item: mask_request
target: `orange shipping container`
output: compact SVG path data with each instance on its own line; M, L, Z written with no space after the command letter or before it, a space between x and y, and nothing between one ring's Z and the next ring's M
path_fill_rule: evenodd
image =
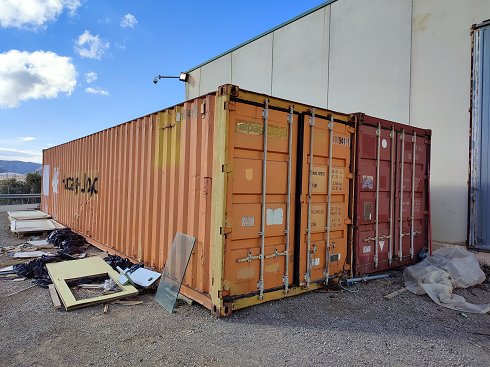
M63 224L82 234L94 245L137 261L159 270L163 268L176 231L196 237L196 242L180 292L222 316L230 314L232 310L317 289L331 276L336 276L349 269L347 251L350 181L350 136L352 132L350 116L241 90L236 86L224 85L216 92L64 144L43 151L43 182L42 209ZM313 150L308 148L313 129ZM313 164L310 170L310 152L313 152Z

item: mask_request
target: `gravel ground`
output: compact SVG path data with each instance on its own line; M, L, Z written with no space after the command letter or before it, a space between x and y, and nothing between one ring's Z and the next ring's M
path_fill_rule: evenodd
M190 365L209 366L297 366L320 365L349 366L485 366L490 359L490 315L469 314L465 318L458 312L437 306L426 296L418 296L405 292L389 301L382 296L403 286L400 272L393 272L394 277L360 285L358 293L338 292L316 292L237 311L227 319L217 319L206 309L198 305L180 305L175 314L170 315L159 306L149 294L137 298L145 303L135 306L111 305L108 313L104 314L102 305L67 312L53 309L48 290L37 287L32 288L12 296L8 295L31 285L29 281L14 282L9 280L0 280L0 366L186 366ZM457 293L476 303L490 302L490 285L488 281L483 285ZM0 245L11 245L21 242L7 232L6 213L0 213Z

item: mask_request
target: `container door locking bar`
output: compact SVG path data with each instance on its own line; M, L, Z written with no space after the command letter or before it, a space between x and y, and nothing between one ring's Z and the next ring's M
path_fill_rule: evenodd
M329 275L330 253L330 247L331 213L331 206L332 184L332 180L333 146L334 124L333 116L332 114L329 124L328 122L329 136L329 153L328 180L327 203L327 224L325 229L326 231L325 256L325 268L324 272L325 280L325 284L328 285Z
M315 110L313 107L311 110L311 115L309 123L310 127L310 140L309 155L310 159L309 166L308 187L307 204L307 267L305 276L306 288L308 288L310 284L311 278L311 209L312 181L313 159L313 148L315 117Z
M258 284L259 292L259 299L263 299L264 287L264 263L265 241L265 230L266 208L266 202L267 160L268 125L269 100L265 98L265 104L262 115L264 127L263 128L263 159L262 182L262 192L261 215L261 231L258 233L261 238L260 268L260 276Z
M390 206L389 211L390 209L389 216L389 245L388 262L390 266L392 265L394 241L393 236L393 230L394 208L394 189L395 183L394 179L395 171L394 167L395 167L396 148L395 139L395 132L394 127L392 127L390 135L391 148L390 167Z
M413 148L412 157L412 176L411 199L411 223L410 246L410 257L412 261L414 257L414 226L415 204L415 180L416 158L416 133L414 130L412 141L412 150Z
M378 127L376 131L377 139L377 147L376 170L376 188L375 217L375 242L374 263L374 267L378 269L378 263L379 253L378 249L379 241L379 188L380 164L380 156L381 134L381 125L382 124L378 123Z
M404 162L405 140L405 131L403 128L400 136L401 142L401 162L400 185L400 197L399 220L399 248L398 255L400 262L403 258L403 235L404 237L403 230L403 204L404 182Z
M285 254L285 269L283 281L284 285L284 292L288 294L289 282L289 260L290 238L290 227L291 205L291 184L292 156L292 135L293 131L294 111L294 107L291 105L289 108L289 112L287 120L288 124L288 162L287 185L287 194L286 217L286 228L285 233L286 237Z

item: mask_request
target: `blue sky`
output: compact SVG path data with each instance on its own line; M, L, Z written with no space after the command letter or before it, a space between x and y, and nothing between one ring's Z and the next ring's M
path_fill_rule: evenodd
M177 75L289 19L322 3L318 0L289 1L279 0L233 2L229 1L85 0L0 0L0 159L11 159L40 162L42 149L80 137L178 103L184 100L184 83L177 80L162 80L156 85L151 82L156 74Z

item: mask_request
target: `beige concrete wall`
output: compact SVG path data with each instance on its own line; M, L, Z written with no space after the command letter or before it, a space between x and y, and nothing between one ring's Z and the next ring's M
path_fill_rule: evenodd
M408 123L409 118L411 17L411 1L403 0L339 0L331 5L329 79L328 88L329 94L328 109L350 112L360 111L383 118Z
M470 36L470 26L490 18L490 0L413 0L413 16L410 119L412 124L433 129L431 171L431 187L433 232L434 240L441 242L462 242L466 241L467 223L467 188L469 153L469 122L471 41Z
M433 136L431 171L431 201L434 241L456 243L466 241L467 211L467 186L470 74L470 26L490 18L490 0L339 0L306 16L192 72L186 91L186 97L191 98L215 89L224 82L232 82L245 88L344 112L361 111L384 118L433 129Z
M326 7L296 21L274 32L272 87L272 94L278 97L315 105L322 107L327 107L327 91L325 87L328 82L328 62L329 30L330 7Z
M242 88L270 95L272 86L271 80L272 76L272 62L273 34L269 34L233 52L232 53L232 68L231 83L238 85Z

